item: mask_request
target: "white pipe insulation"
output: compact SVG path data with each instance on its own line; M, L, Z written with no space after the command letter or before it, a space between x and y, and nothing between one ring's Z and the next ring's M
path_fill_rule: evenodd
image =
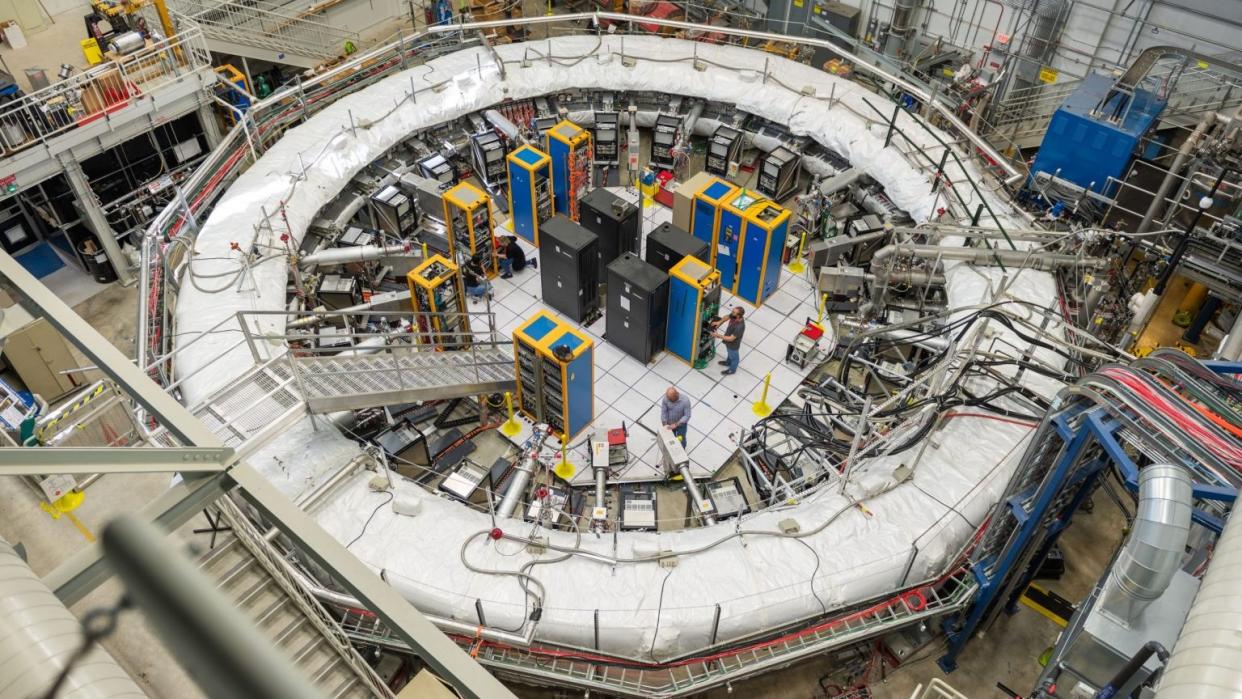
M11 545L0 538L0 699L27 699L44 696L82 643L83 635L79 621L32 570ZM98 645L80 660L69 674L56 695L57 699L96 699L146 696L107 651Z

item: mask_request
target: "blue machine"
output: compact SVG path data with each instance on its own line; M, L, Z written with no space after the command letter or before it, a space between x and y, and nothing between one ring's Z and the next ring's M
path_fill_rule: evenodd
M745 190L727 208L747 206L742 212L744 225L739 246L737 280L732 293L758 307L775 292L779 285L782 255L786 242L791 215L789 211L771 200L761 199L745 205Z
M697 191L692 193L692 212L690 233L707 244L710 252L710 258L703 261L716 268L718 236L721 209L725 201L731 198L737 191L737 187L722 179L714 178ZM732 268L730 268L730 276L725 286L732 287Z
M558 328L550 333L544 344L544 364L543 373L544 383L545 421L555 430L564 434L566 440L571 439L592 423L594 416L593 380L593 339L563 322Z
M692 256L687 256L670 269L669 306L666 345L668 351L697 369L705 368L714 355L714 343L712 339L710 322L717 316L721 298L720 274L712 269L708 264Z
M1136 89L1133 98L1120 91L1110 94L1115 82L1108 77L1092 74L1087 77L1053 115L1032 167L1032 173L1045 172L1097 193L1111 195L1115 188L1115 181L1124 177L1140 140L1156 123L1166 102L1151 91Z
M452 23L452 8L449 0L436 0L432 7L434 24L440 25Z
M552 217L551 160L548 155L529 145L524 145L507 156L509 183L509 206L515 234L538 247L538 235L540 223Z
M593 340L547 311L540 311L513 331L519 409L536 421L547 423L558 433L563 433L568 440L590 425L594 417L593 376Z

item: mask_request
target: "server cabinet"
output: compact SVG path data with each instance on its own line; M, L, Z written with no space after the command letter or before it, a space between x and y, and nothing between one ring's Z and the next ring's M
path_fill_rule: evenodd
M759 166L759 176L756 189L767 196L780 201L790 196L797 188L799 183L800 163L800 155L784 147L780 146L763 156Z
M589 336L563 323L551 332L541 347L543 366L542 374L543 384L544 420L554 431L563 434L568 442L591 424L594 417L593 376L593 360L594 342Z
M710 251L708 244L666 221L647 236L645 260L667 274L678 262L688 256L692 256L702 260L710 260Z
M738 212L742 221L742 232L739 245L736 281L732 293L757 307L775 292L780 282L781 260L787 237L790 211L767 199L745 203L740 196L734 201L741 208L727 207L732 211Z
M738 161L742 145L742 136L740 131L722 124L718 127L708 142L705 164L705 169L708 173L723 177L729 177L730 164Z
M459 267L453 262L438 255L433 255L425 260L407 275L412 307L415 313L416 339L419 343L429 345L439 349L456 349L469 346L472 335L468 319L464 289Z
M411 199L394 184L382 188L369 199L374 214L376 225L391 236L400 239L407 239L413 235L417 225L417 212Z
M529 145L524 145L508 155L507 159L509 174L509 207L515 234L538 247L538 233L540 224L553 216L553 206L550 157L545 153Z
M639 250L641 217L637 206L628 202L607 189L597 188L586 195L581 201L579 223L597 236L599 240L599 266L601 279L606 279L605 272L608 265L620 255L627 252L635 253Z
M706 368L715 354L715 344L712 340L710 323L719 313L721 294L720 274L702 260L694 257L685 257L670 270L667 336L667 351L698 369Z
M711 178L703 184L701 188L692 194L692 208L690 224L690 233L708 245L710 258L703 258L709 265L716 266L719 249L719 227L724 202L734 196L738 190L736 186L720 178Z
M651 152L649 161L652 166L664 169L673 169L675 163L673 149L676 143L677 135L681 127L682 121L681 117L669 114L658 114L652 134Z
M578 199L590 188L592 146L590 133L566 119L547 130L545 143L551 162L554 212L568 216L574 220L578 220Z
M646 365L655 355L664 349L668 318L669 275L655 266L644 261L628 251L609 264L607 282L606 337L610 343Z
M515 361L517 408L536 422L545 422L545 407L543 399L543 377L542 346L561 325L561 320L547 311L539 311L516 329L513 334Z
M493 228L490 200L487 194L468 182L462 182L448 190L443 197L444 215L450 247L450 255L456 259L466 258L479 262L489 277L495 277L498 273L498 261Z
M575 322L582 323L585 319L597 317L599 310L599 244L597 236L565 216L558 215L545 222L540 231L540 265L542 296L544 303L562 313Z

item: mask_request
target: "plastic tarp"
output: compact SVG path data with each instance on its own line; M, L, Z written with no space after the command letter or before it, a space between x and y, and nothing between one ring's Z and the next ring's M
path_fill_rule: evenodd
M895 468L914 467L914 478L871 498L863 511L834 490L812 493L796 505L711 527L661 534L623 533L615 537L541 530L558 545L577 546L602 558L533 556L515 542L494 543L481 534L493 526L489 516L400 482L401 498L423 502L416 516L396 515L366 484L366 473L345 484L314 516L329 533L345 542L358 536L373 511L374 519L351 549L423 611L476 624L476 599L492 627L518 629L531 612L515 573L524 567L545 589L545 604L536 637L581 647L593 644L594 614L599 611L601 651L656 660L707 645L717 604L721 605L719 640L735 638L884 594L942 570L980 524L1006 482L1027 428L967 417L946 421L914 466L912 453L860 462L847 493L857 498L890 487ZM199 233L193 270L195 283L183 283L176 311L178 337L194 338L238 311L282 309L288 268L280 255L255 264L245 276L232 244L282 249L278 236L287 231L295 248L312 219L358 171L414 132L494 104L574 88L650 90L733 103L833 148L884 185L893 202L923 222L939 207L926 178L884 143L886 127L878 119L892 114L893 102L836 77L762 52L651 37L583 36L495 47L507 68L503 79L489 52L473 48L433 60L338 100L275 143L224 195ZM191 404L253 366L247 349L225 350L236 340L224 332L201 340L176 358L182 376L206 367L182 385ZM262 470L295 496L328 471L303 444L309 422L304 418L287 438L266 447ZM949 272L949 296L954 305L986 300L1002 279L999 269L958 267ZM1012 284L1009 294L1042 304L1055 292L1050 275L1025 271ZM357 447L325 425L315 444L337 464ZM680 552L675 568L623 560L664 549ZM972 210L977 198L951 160L948 175ZM797 540L773 535L785 519L794 519L807 535ZM908 137L933 148L935 139L908 123ZM274 214L270 226L260 225L264 212L275 214L284 202L288 224ZM501 526L529 535L534 525L509 520ZM622 65L621 51L638 61L632 68ZM1013 211L992 197L996 211ZM694 55L707 69L693 68Z

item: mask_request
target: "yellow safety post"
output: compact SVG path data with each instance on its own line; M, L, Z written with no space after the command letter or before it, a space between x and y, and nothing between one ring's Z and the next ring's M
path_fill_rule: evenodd
M769 415L773 412L773 408L767 403L767 398L770 385L771 373L768 373L765 377L762 393L760 399L752 406L752 410L758 417L765 417Z
M803 274L806 270L806 266L803 260L806 238L806 231L803 231L800 240L795 256L788 266L789 270L796 274Z
M508 418L499 428L500 432L506 436L513 437L517 435L521 429L521 425L515 418L515 414L512 401L512 396L511 392L506 391L504 395L506 409Z
M817 322L822 325L824 319L826 307L827 294L822 294L819 298L819 309Z
M427 243L425 242L421 243L422 256L425 261L429 256L429 251Z
M567 460L567 450L568 436L563 433L560 438L561 442L561 459L556 466L554 470L555 474L563 480L568 481L573 477L576 472L576 467Z

